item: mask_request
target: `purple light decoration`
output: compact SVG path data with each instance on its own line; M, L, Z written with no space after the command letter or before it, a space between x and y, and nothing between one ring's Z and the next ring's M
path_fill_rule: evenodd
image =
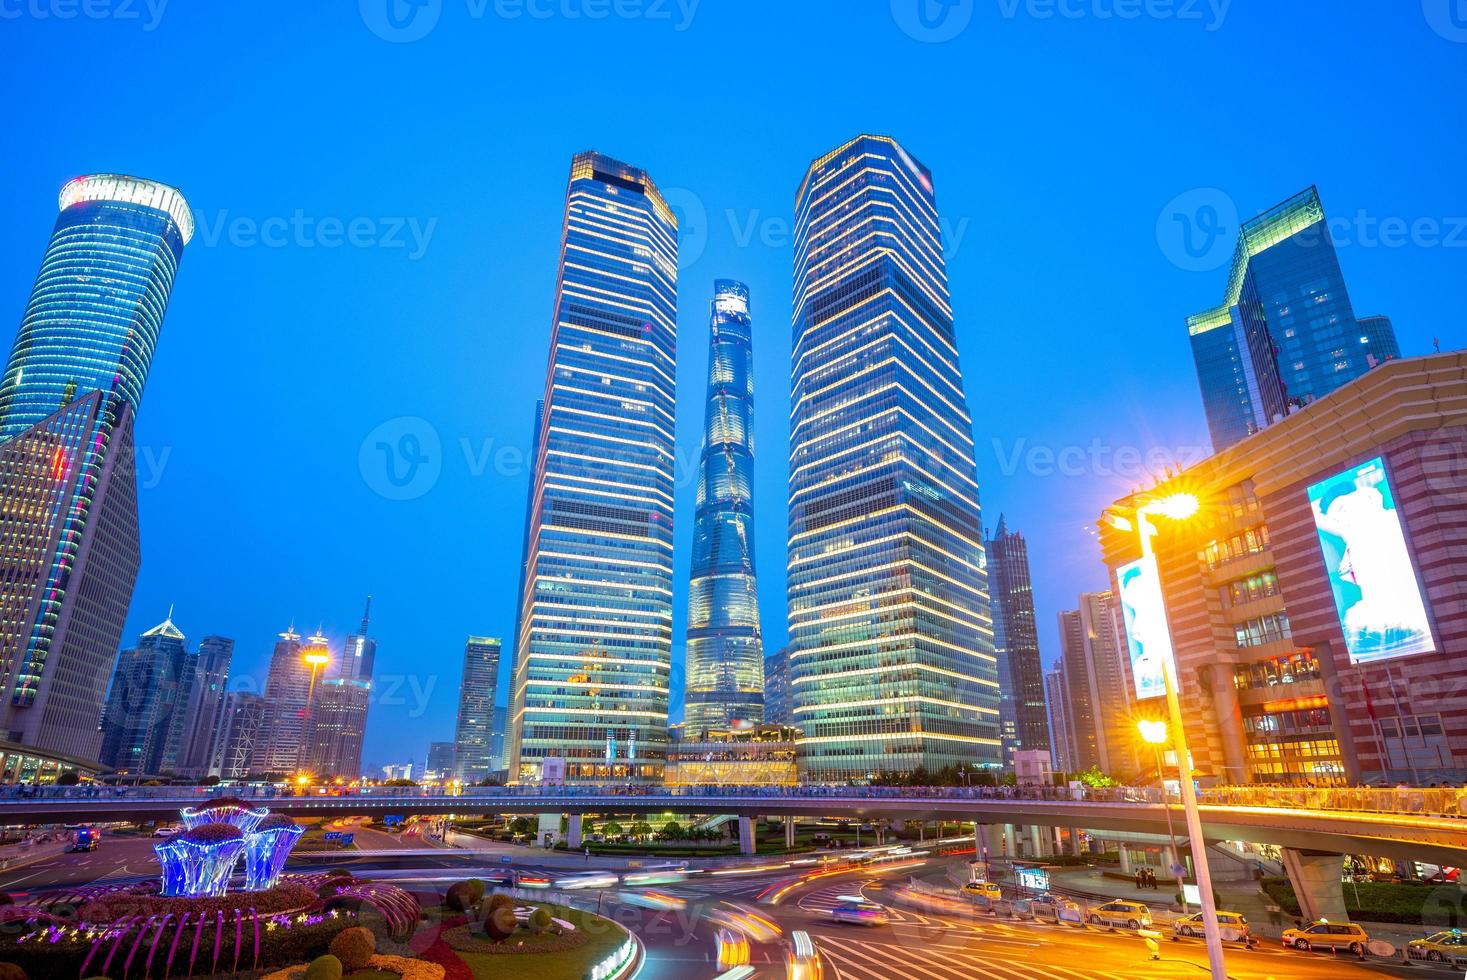
M202 841L189 838L193 831L186 832L154 848L162 868L162 895L169 897L216 897L225 894L228 880L235 864L248 845L246 839L235 830L235 837Z
M267 827L246 836L247 847L245 861L246 891L260 891L275 887L278 883L285 864L291 851L303 833L303 829L283 817L270 817L271 822L279 818L285 823Z
M243 802L228 797L208 801L200 808L183 808L180 812L181 820L186 830L191 830L204 825L214 823L225 823L236 827L244 834L248 834L255 830L269 813L267 808L253 809Z

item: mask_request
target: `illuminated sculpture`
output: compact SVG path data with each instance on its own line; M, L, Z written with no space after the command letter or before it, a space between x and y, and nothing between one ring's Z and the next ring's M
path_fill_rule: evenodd
M187 830L214 823L225 823L236 827L244 834L250 834L270 812L265 808L254 809L244 800L231 797L220 797L209 800L200 808L185 808L180 811L181 821Z
M304 831L288 817L281 814L273 814L263 820L256 831L248 835L245 863L246 882L244 887L249 891L262 891L273 887L278 883L285 863L291 851Z
M216 897L225 894L229 878L237 861L246 848L246 838L237 827L227 823L212 823L187 830L154 848L162 867L162 895L172 897Z

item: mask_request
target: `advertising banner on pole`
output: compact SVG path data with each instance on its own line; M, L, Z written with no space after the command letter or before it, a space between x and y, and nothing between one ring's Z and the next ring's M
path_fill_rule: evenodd
M1165 658L1172 657L1172 643L1167 622L1158 568L1154 557L1147 556L1120 567L1117 572L1131 670L1137 699L1165 696Z

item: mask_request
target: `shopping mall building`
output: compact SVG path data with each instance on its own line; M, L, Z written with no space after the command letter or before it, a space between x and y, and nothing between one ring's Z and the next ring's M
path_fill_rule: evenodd
M1467 781L1467 352L1394 360L1146 491L1118 500L1100 520L1101 551L1126 612L1129 678L1146 672L1144 591L1127 588L1142 567L1136 510L1175 493L1196 495L1201 509L1183 521L1154 516L1156 556L1195 768L1218 783L1340 784L1409 782L1414 785ZM1166 717L1163 699L1153 697L1125 706L1137 718Z

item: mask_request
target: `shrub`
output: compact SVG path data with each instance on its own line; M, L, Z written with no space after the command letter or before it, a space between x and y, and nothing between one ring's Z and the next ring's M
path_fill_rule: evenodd
M471 887L475 904L483 900L486 890L486 884L482 879L472 878L464 882Z
M483 929L488 938L497 943L501 943L514 934L517 928L517 921L514 914L513 902L508 905L496 905L492 903L485 912L483 923Z
M516 902L511 896L501 893L496 893L490 897L488 908L492 911L503 908L507 908L512 911L516 906Z
M230 824L217 822L200 825L179 835L180 839L198 843L216 843L239 839L244 836L240 829Z
M290 817L284 814L278 813L271 813L262 820L256 829L261 831L280 827L287 827L295 825L295 821Z
M528 923L532 931L537 935L542 934L549 929L552 923L552 917L550 911L542 906L534 909L529 917Z
M237 908L243 910L255 909L261 915L300 910L316 905L317 895L311 889L296 882L287 881L265 891L252 893L236 892L210 898L165 897L155 894L133 892L109 894L86 903L80 910L80 917L89 922L111 922L131 916L191 913L212 913L222 910L228 916Z
M330 954L326 954L318 957L309 964L304 975L304 980L342 980L343 972L343 962L335 956Z
M342 868L334 868L329 870L325 873L327 878L343 878L350 879L354 877L351 872Z
M370 958L376 952L376 939L368 929L358 926L354 926L346 929L336 935L329 944L329 953L339 958L343 971L350 972L365 968Z
M0 891L0 906L10 905L14 904L14 900L7 892Z
M444 904L446 908L452 911L464 912L471 908L476 902L472 885L464 880L455 883L448 888L445 895Z
M8 962L0 962L0 980L27 980L27 976L26 971L19 966Z

